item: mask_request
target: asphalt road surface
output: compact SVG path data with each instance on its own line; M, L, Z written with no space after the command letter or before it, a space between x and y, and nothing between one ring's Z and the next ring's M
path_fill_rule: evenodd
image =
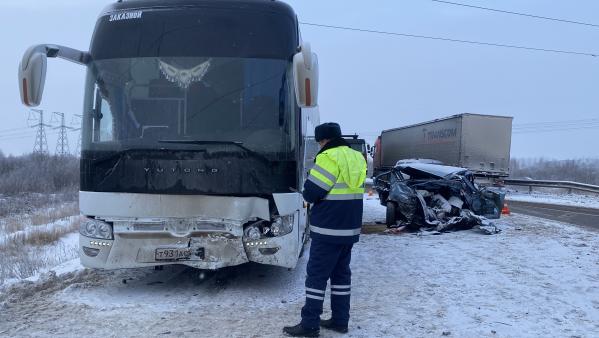
M512 201L508 201L509 207L512 212L563 222L596 229L599 230L599 209L577 207L573 206L556 205L548 204Z

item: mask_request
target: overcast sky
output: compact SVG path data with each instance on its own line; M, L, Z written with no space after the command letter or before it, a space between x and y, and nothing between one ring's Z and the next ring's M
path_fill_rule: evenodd
M599 58L460 44L447 42L331 30L304 26L302 32L304 39L311 42L320 59L321 79L320 95L321 121L339 121L346 133L357 132L372 141L381 130L466 112L513 116L515 125L543 122L599 119ZM302 21L367 29L547 48L599 53L599 27L586 26L546 21L447 5L427 0L385 0L370 1L338 0L288 0ZM108 0L2 0L0 6L0 39L3 48L0 54L0 110L2 117L0 128L0 151L16 155L32 151L35 131L27 128L28 110L20 104L17 81L17 66L24 50L35 43L56 43L87 51L96 18ZM512 143L512 157L580 158L599 157L598 127L554 132L515 134ZM49 112L66 112L69 123L73 114L81 114L85 68L61 60L51 59L48 64L48 75L42 108ZM531 0L455 0L463 3L599 24L599 0L562 1ZM48 139L50 151L55 151L56 130L49 130ZM76 144L76 133L70 133L71 147Z

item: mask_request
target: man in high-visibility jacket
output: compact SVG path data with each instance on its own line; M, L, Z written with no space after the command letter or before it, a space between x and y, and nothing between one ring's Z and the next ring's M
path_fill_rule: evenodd
M311 247L309 260L307 265L306 294L306 303L302 310L302 321L298 325L284 328L284 332L294 337L317 337L321 327L342 333L348 332L351 286L351 272L350 268L351 252L354 243L358 242L362 223L364 185L367 167L363 154L350 148L348 144L342 137L340 126L336 123L325 123L315 128L315 137L321 148L316 157L315 166L311 170L304 186L303 196L306 201L312 204L310 220ZM332 319L321 320L326 287L330 278Z

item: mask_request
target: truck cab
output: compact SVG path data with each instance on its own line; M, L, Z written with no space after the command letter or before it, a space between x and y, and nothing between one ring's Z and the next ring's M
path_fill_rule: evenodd
M367 165L367 177L371 177L373 169L373 163L372 159L369 155L371 147L367 144L365 140L360 138L355 134L353 135L344 135L342 136L347 142L352 149L361 153L366 161Z
M353 135L343 135L342 137L345 139L352 149L362 153L366 161L368 158L368 152L367 145L365 140L360 138L357 134Z

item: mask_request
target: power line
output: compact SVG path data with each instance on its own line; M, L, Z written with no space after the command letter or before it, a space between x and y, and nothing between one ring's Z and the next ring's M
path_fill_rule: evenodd
M4 135L0 136L0 139L8 139L20 137L30 136L34 136L36 134L33 130L32 132L24 133L15 134L9 135Z
M597 57L599 53L583 52L565 50L541 48L507 44L468 40L430 36L392 32L357 28L351 27L329 25L305 22L300 22L301 25L333 29L377 34L393 36L397 36L433 40L443 41L475 45L480 45L515 49L528 50L540 52L544 52L566 54L584 56Z
M516 132L541 131L547 130L576 129L583 129L594 128L599 127L599 119L584 119L582 120L572 120L549 122L543 122L522 124L514 125L513 129L515 133Z
M592 123L599 122L599 118L592 118L590 119L581 119L573 120L551 121L538 122L522 123L516 124L513 126L522 127L539 125L554 124L575 123Z
M599 129L599 125L593 125L595 126L589 126L569 127L557 128L559 127L554 128L550 128L534 130L514 130L513 133L516 134L539 133L550 132L567 131L586 130L595 129Z
M599 129L599 119L595 118L589 119L568 120L558 121L553 121L537 122L517 124L513 124L513 134L522 134L541 133L552 132L569 131L580 130ZM356 133L362 137L376 137L380 135L382 131L364 131Z
M512 130L516 133L520 133L540 131L547 131L567 129L570 130L599 128L599 118L591 118L589 119L563 120L559 121L552 121L534 122L513 124ZM364 130L360 132L354 132L362 136L379 136L382 131L370 130Z
M78 140L76 148L74 154L75 156L79 156L81 148L82 142L82 134L81 129L82 131L81 123L84 115L76 114L72 116L71 124L77 125L80 127L76 128L75 127L71 128L71 131L77 131L78 133Z
M32 135L35 134L35 131L31 131L32 130L28 131L22 131L11 133L0 134L0 138L7 137L9 137L17 135L23 135L28 134Z
M599 123L595 123L591 124L576 124L554 125L548 125L534 126L521 128L515 127L512 129L515 131L526 131L547 130L557 129L568 128L573 128L571 129L581 128L598 127Z
M573 131L580 130L595 129L599 128L599 125L596 125L592 126L588 126L566 127L560 127L536 129L520 130L513 130L513 133L517 134L524 133L538 133L542 132L561 131L571 130Z
M27 130L30 128L28 127L23 127L21 128L14 128L2 130L0 130L0 134L5 133L13 132L23 130Z
M578 21L569 20L557 18L548 17L525 13L503 10L485 7L478 6L467 4L455 2L439 0L431 0L431 1L450 5L466 7L496 12L520 16L528 17L545 20L581 25L599 28L598 24L587 23Z
M28 134L16 135L8 137L0 137L0 141L5 141L21 139L27 138L31 138L36 136L36 135L35 131L33 134ZM46 132L46 135L56 135L60 132L56 131L51 131L53 132Z

